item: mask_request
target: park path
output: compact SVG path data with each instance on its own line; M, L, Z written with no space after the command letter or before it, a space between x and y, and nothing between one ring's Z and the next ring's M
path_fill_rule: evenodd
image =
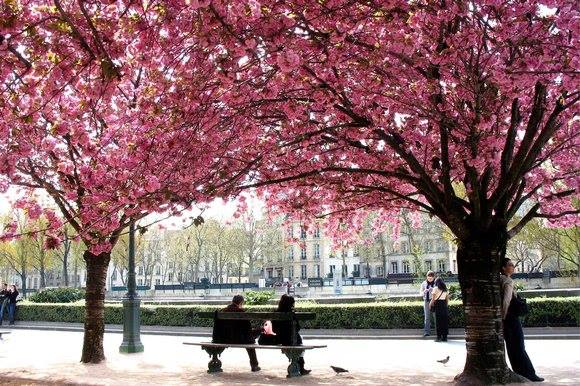
M226 350L222 356L224 373L210 375L206 373L208 357L200 348L184 346L182 341L203 341L207 338L154 335L141 336L146 352L128 355L117 353L122 335L107 333L105 339L106 362L98 365L84 365L79 363L82 334L78 332L27 330L14 330L0 344L0 385L62 385L201 385L207 386L246 385L448 385L464 365L465 350L463 341L452 341L445 343L421 340L308 340L308 343L329 345L327 349L306 353L307 366L313 370L312 375L290 380L285 379L287 360L278 352L257 351L262 369L260 373L250 373L246 352L242 350ZM539 374L549 380L543 385L580 385L580 347L577 340L530 340L526 345ZM331 364L349 369L350 373L345 376L336 376L330 368ZM451 358L447 365L438 364L436 360L447 356Z

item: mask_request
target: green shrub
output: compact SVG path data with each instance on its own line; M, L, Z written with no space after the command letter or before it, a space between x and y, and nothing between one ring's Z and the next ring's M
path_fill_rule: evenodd
M71 303L76 302L85 298L85 291L81 289L75 288L52 288L48 289L45 289L33 294L29 298L30 301L36 303Z
M274 291L246 291L244 294L245 301L247 305L262 305L267 304L269 300L271 300L274 296Z
M317 313L315 320L303 322L303 328L338 329L418 329L423 327L423 302L398 302L394 303L382 302L362 304L322 304L296 304L297 311ZM567 298L536 298L528 300L530 313L523 319L524 326L529 327L558 326L580 326L580 297L571 297ZM209 327L214 323L211 319L201 319L197 313L216 310L217 306L163 306L147 305L141 307L141 321L143 325L184 326ZM17 319L31 321L72 322L82 323L84 319L84 304L42 304L23 302L18 305ZM465 323L462 304L458 301L451 301L449 305L450 327L463 327ZM105 321L109 324L121 324L123 319L123 310L121 304L105 305ZM246 307L252 311L273 311L273 306L258 305Z
M449 299L452 300L460 300L462 297L461 289L459 285L457 284L452 284L450 285L449 286Z

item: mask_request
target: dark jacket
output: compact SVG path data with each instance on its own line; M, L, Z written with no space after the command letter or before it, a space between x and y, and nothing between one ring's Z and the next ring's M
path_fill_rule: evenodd
M213 343L247 344L255 344L255 338L251 323L249 320L228 320L214 319L214 324L212 340ZM245 312L245 310L232 303L221 311L224 312Z
M14 304L16 304L18 295L19 295L19 292L17 290L13 292L8 292L6 296L8 297L9 301L9 303Z
M0 290L0 302L1 302L8 298L8 290Z
M292 346L292 330L290 321L278 321L274 320L272 323L272 327L273 331L276 335L277 339L277 343L284 346ZM296 341L296 345L302 345L302 339L299 333L300 327L298 321L295 321L296 329L295 328Z

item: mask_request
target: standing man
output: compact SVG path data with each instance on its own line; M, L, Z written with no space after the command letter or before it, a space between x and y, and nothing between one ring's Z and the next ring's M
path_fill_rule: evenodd
M428 271L426 279L421 285L420 295L422 295L424 302L424 337L430 336L431 324L431 315L432 313L430 309L431 294L434 287L434 283L435 275L433 271Z
M8 299L8 287L7 283L4 283L1 290L0 291L0 324L1 326L3 322L4 310L7 309Z

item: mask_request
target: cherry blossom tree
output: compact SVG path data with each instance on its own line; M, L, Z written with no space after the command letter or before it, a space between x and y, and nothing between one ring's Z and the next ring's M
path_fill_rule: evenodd
M514 2L493 0L471 1L273 1L259 1L258 11L237 12L235 3L224 10L213 2L206 6L230 27L231 39L255 43L254 55L231 53L233 63L245 56L249 67L239 73L239 88L253 94L249 117L263 129L257 150L262 152L257 172L246 186L261 187L271 207L306 218L329 214L328 226L338 239L356 233L368 211L378 211L397 228L400 209L425 212L440 219L453 232L458 244L457 258L466 319L467 358L464 372L457 377L457 383L503 383L519 379L506 365L501 328L499 270L509 240L534 218L569 226L578 222L578 211L571 199L578 196L580 136L578 110L578 7L575 1ZM511 227L510 221L517 213L521 220Z
M253 141L232 130L236 123L236 101L226 98L228 85L219 63L222 47L208 44L202 32L220 25L201 18L196 10L178 2L120 1L116 2L78 1L4 1L0 7L0 109L3 119L0 124L0 191L11 185L21 187L15 207L26 210L31 220L42 216L48 220L46 248L56 248L63 237L58 231L66 222L85 245L84 259L87 269L85 332L81 362L99 362L103 360L104 305L106 274L112 249L127 226L153 212L178 213L192 204L202 204L218 196L228 196L234 182L244 175L249 166L240 150ZM14 224L7 224L2 238L18 237ZM34 198L32 194L40 190L53 201L50 205ZM56 204L59 214L51 209Z

